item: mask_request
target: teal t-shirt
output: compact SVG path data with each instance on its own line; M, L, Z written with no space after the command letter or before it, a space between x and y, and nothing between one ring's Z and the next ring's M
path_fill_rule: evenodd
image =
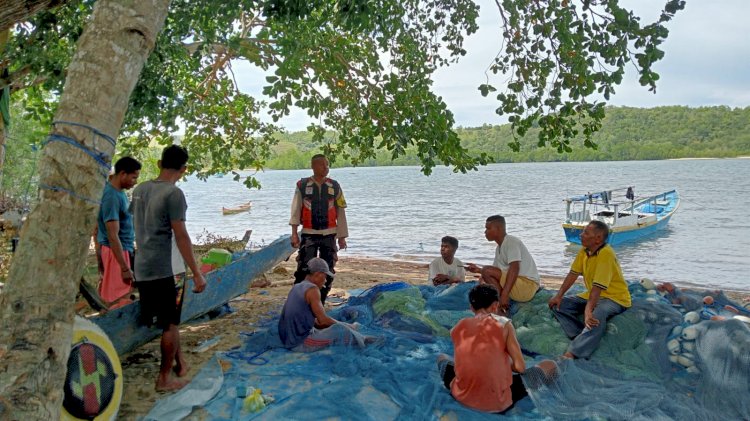
M119 227L118 235L124 251L134 252L134 242L135 236L132 216L129 210L129 204L126 194L122 191L117 191L108 181L105 186L101 204L98 216L98 224L97 243L110 247L106 227L106 222L111 221L119 221Z

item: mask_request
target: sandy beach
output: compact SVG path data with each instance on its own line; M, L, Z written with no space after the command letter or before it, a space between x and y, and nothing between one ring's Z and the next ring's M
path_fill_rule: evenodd
M208 321L188 324L180 327L183 350L190 367L189 378L198 372L203 363L209 360L215 352L228 350L240 344L240 332L252 332L256 324L274 312L279 312L291 286L296 264L293 257L254 281L254 285L247 294L237 298L231 302L233 313ZM122 357L124 378L124 393L119 414L119 419L134 420L148 413L157 400L168 395L155 392L154 381L158 372L159 360L159 340L157 339ZM427 265L383 260L345 257L339 262L331 296L345 298L348 291L355 289L367 289L379 283L398 281L406 281L415 285L427 283ZM560 285L562 278L542 277L543 287L555 289ZM218 338L215 345L196 353L196 348L205 341ZM749 295L745 293L731 293L732 298L743 302ZM333 299L326 304L330 307L337 300ZM197 420L203 418L194 412Z

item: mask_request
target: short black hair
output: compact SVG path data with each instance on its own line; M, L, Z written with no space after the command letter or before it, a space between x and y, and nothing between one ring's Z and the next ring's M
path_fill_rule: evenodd
M472 288L469 293L469 301L472 308L476 310L485 309L491 306L495 302L499 301L499 295L498 291L494 286L487 284L479 284Z
M322 154L316 154L312 156L311 161L311 162L321 158L327 159L326 155Z
M181 170L186 164L189 158L187 150L181 146L173 144L165 148L162 153L161 160L161 168L166 169Z
M119 159L115 164L114 169L114 173L118 174L121 172L125 172L126 174L130 174L134 173L142 168L141 163L135 159L129 156L126 156Z
M486 223L499 223L503 225L503 226L507 225L504 217L500 215L493 215L489 217L488 217L486 221Z
M610 229L608 225L604 222L599 220L593 220L589 222L589 225L592 225L596 231L602 234L603 238L603 242L607 243L606 242L608 238Z
M445 243L451 245L456 250L459 246L459 242L455 237L449 236L445 236L441 238L441 243Z

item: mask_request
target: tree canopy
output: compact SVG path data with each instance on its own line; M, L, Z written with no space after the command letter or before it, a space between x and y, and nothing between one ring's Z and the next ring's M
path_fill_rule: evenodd
M132 95L120 142L120 153L136 153L155 141L165 145L180 124L184 129L183 143L198 159L192 169L201 175L241 168L262 168L266 163L277 132L293 105L302 109L317 122L309 127L314 139L328 155L356 165L375 157L378 149L385 150L394 159L413 149L426 174L439 162L464 172L488 161L488 156L470 152L459 142L452 113L433 91L431 77L436 68L449 65L466 53L463 40L477 30L478 5L471 0L371 1L358 0L297 2L277 0L257 1L172 0L166 25ZM668 34L665 24L684 6L684 1L667 0L657 21L645 25L631 12L621 7L618 1L520 0L496 0L504 45L488 70L508 77L505 87L489 82L478 87L481 95L497 95L497 114L508 116L514 135L510 146L518 151L521 137L533 126L538 126L538 144L570 152L572 140L582 135L585 146L596 147L590 136L601 127L605 102L621 81L627 64L635 65L642 84L653 90L658 77L651 65L664 56L659 47ZM95 1L79 0L42 12L16 26L3 54L0 67L9 70L0 87L9 86L37 119L50 122L76 42ZM266 75L262 96L255 97L241 91L232 68L241 59Z

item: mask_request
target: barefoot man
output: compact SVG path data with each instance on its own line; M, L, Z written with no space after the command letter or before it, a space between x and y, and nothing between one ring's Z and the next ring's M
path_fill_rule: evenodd
M187 375L188 369L181 351L178 327L180 320L181 306L184 289L182 285L176 285L172 263L172 236L182 257L193 273L194 292L201 293L206 287L206 283L196 263L192 248L192 243L185 226L185 218L187 206L183 192L174 184L185 174L188 154L183 147L172 145L164 149L159 165L160 171L158 178L141 184L134 190L131 209L134 220L138 250L136 254L135 272L136 284L140 293L142 317L147 324L154 324L162 330L160 371L155 386L157 391L171 391L181 389L187 382L172 377L172 371L178 378Z

